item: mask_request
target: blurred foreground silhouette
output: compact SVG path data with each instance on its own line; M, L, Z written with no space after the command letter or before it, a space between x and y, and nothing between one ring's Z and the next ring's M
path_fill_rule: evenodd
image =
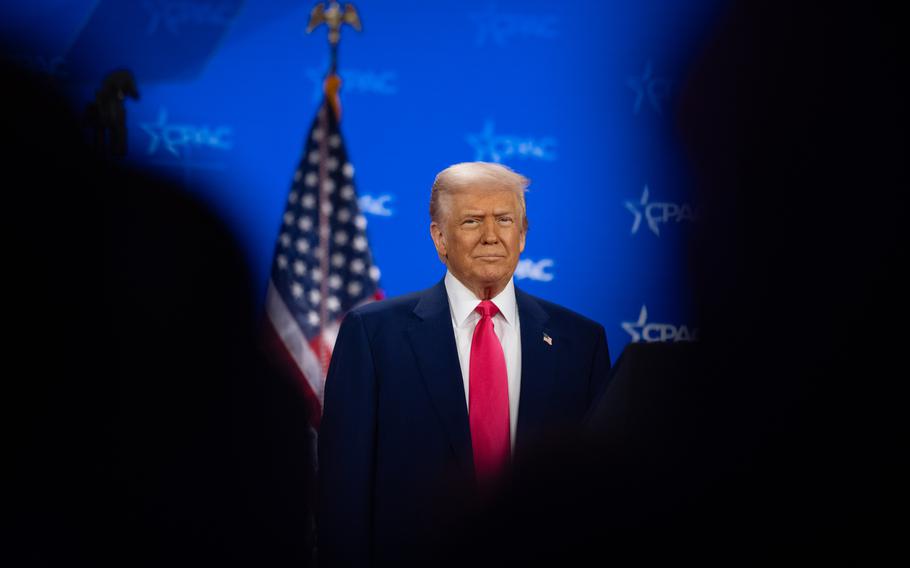
M3 76L2 156L6 206L3 227L7 253L4 284L10 355L5 376L11 392L4 398L13 436L13 475L14 551L28 565L71 566L307 566L313 446L307 431L307 410L293 385L270 368L258 350L250 277L235 239L211 213L179 187L110 162L88 150L78 123L47 82L4 64Z

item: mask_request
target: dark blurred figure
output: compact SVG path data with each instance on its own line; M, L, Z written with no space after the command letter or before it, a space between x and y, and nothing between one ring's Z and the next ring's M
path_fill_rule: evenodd
M4 411L12 435L12 496L14 565L59 566L308 566L313 448L307 432L307 411L291 382L277 377L258 351L249 273L232 235L206 209L174 185L118 167L87 150L79 125L47 82L4 64L0 136L4 199L6 359Z
M108 74L103 81L101 87L96 91L94 100L86 105L85 118L86 124L92 131L92 143L96 152L115 157L124 157L127 153L127 120L125 102L127 98L136 100L140 97L133 73L126 69L118 69Z
M592 434L560 440L517 475L511 490L459 534L465 550L451 565L518 565L536 563L754 565L879 565L906 556L906 415L904 391L908 281L905 272L907 85L903 24L896 11L881 4L737 2L725 10L684 86L677 111L681 135L693 163L700 200L706 212L694 241L692 261L703 341L692 345L629 345L614 368L610 387L591 416Z

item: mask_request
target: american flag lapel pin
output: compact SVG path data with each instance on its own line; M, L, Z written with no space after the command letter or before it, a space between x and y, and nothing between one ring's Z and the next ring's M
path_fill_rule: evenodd
M551 337L548 334L544 333L543 336L543 341L549 345L550 346L552 346L553 341Z

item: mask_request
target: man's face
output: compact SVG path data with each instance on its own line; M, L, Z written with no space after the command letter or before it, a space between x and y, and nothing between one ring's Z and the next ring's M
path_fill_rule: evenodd
M494 296L505 287L515 270L519 257L525 246L525 233L519 198L515 191L496 186L479 183L444 196L441 223L431 222L431 234L438 253L445 261L449 271L481 299Z

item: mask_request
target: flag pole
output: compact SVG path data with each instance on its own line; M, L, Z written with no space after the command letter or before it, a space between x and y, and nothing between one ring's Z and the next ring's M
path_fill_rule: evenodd
M323 3L317 3L311 11L306 33L310 33L324 23L328 30L328 41L330 49L330 66L323 85L324 94L331 105L337 120L341 120L341 108L339 95L341 80L338 74L338 45L340 41L342 26L346 24L358 31L362 31L362 25L358 12L353 4L347 2L343 9L337 1L333 0Z
M308 33L324 22L329 32L329 45L334 54L326 78L325 98L321 103L310 126L288 195L276 244L266 300L267 333L277 361L282 361L301 387L304 399L311 410L310 421L315 437L321 417L326 376L335 342L344 314L355 307L383 297L379 284L380 271L373 261L366 235L366 218L361 214L354 182L354 169L348 158L338 119L338 99L337 46L341 27L345 24L360 30L360 21L353 6L347 4L343 11L336 2L320 3L311 12Z
M339 93L342 81L337 71L338 65L338 45L340 41L342 27L346 24L358 31L362 29L361 22L355 7L348 2L343 9L337 1L333 0L325 3L317 3L312 10L306 32L310 33L323 24L327 26L330 51L330 66L323 84L325 100L331 108L335 124L341 123L341 107ZM318 172L319 202L318 231L319 269L321 274L328 275L330 271L329 256L332 223L326 208L331 208L329 195L322 189L325 183L332 183L327 165L330 152L327 136L321 136L318 142ZM320 298L319 305L320 336L327 340L325 326L330 320L327 302L330 292L327 278L322 278L319 293ZM317 355L322 366L327 371L331 356L331 349L327 346L334 342L325 340L320 344L322 348L318 350ZM327 111L323 108L318 115L319 131L325 133L329 131Z

